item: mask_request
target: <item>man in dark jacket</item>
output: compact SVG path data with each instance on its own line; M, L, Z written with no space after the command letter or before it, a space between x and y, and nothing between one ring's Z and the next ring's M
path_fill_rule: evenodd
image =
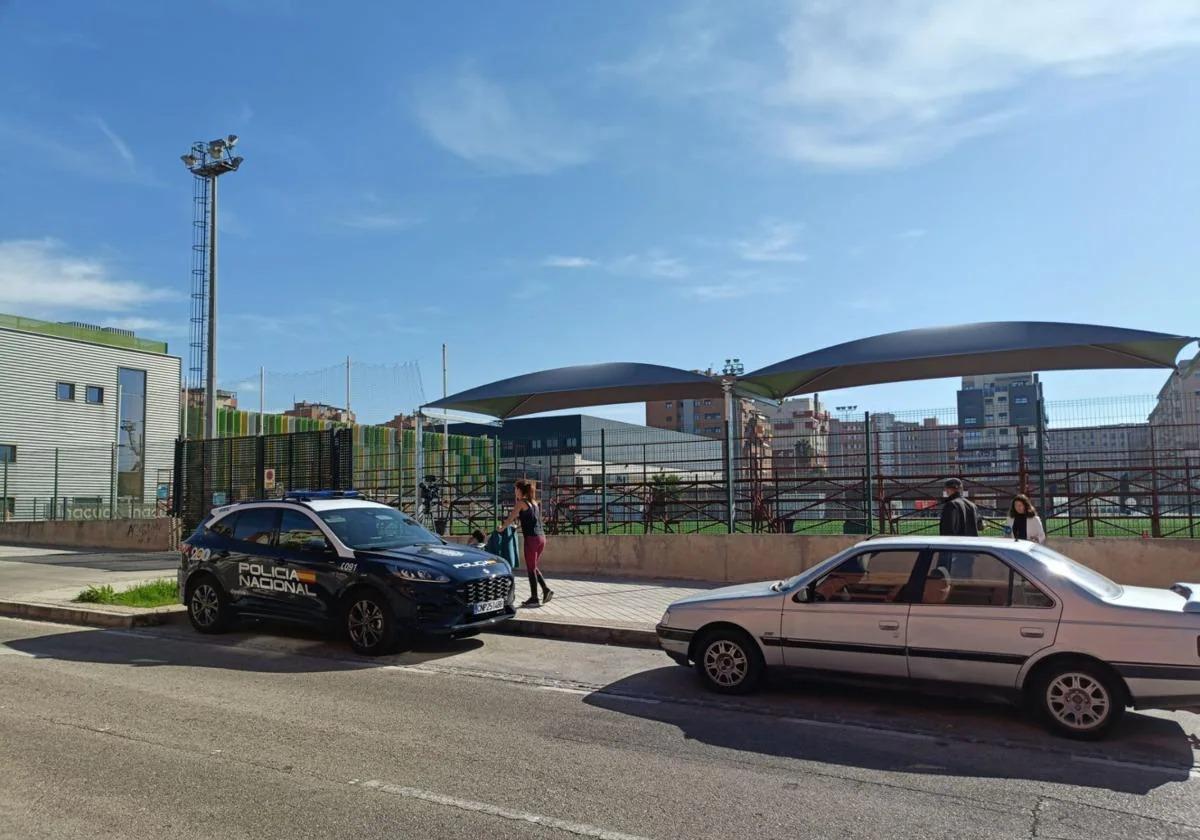
M981 520L976 506L962 495L962 481L957 478L950 478L944 482L945 496L940 521L939 534L943 536L978 536L981 524Z

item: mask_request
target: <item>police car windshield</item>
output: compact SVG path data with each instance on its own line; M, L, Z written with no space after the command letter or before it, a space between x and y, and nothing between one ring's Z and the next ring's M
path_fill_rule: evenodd
M413 545L440 544L441 540L412 519L391 508L370 506L341 508L319 511L318 514L344 544L353 549L369 550L387 549Z

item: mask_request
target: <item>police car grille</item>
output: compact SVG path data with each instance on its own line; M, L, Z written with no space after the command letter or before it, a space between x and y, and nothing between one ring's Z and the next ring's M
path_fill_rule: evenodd
M469 604L479 603L499 599L507 599L512 590L513 580L509 577L498 577L473 581L463 586L460 591L464 599Z

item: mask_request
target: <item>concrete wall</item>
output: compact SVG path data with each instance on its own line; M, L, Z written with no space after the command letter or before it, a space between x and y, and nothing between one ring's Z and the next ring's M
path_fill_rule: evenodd
M751 535L674 534L634 536L550 536L543 562L546 574L590 574L637 579L689 580L716 583L733 583L785 578L814 565L859 541L856 537L773 534ZM1200 540L1154 539L1051 539L1049 546L1123 584L1163 587L1178 581L1200 582Z
M157 551L170 550L176 547L178 527L174 519L167 518L150 519L61 521L25 521L0 523L0 545L19 545L98 549L128 551Z

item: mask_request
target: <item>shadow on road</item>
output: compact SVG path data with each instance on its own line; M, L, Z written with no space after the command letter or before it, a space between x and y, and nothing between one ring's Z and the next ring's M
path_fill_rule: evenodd
M183 666L271 674L329 672L373 669L391 665L414 665L453 657L478 649L483 643L479 638L457 639L426 638L415 640L407 650L390 656L371 658L358 656L346 645L317 630L265 622L250 624L251 632L235 632L213 636L202 636L182 627L141 631L84 631L48 634L6 641L7 648L40 658L103 664L123 664L139 667Z
M1174 720L1130 712L1112 735L1102 742L1078 742L1051 735L1013 706L970 699L925 695L903 690L821 683L790 676L774 676L761 693L748 697L728 697L707 692L690 669L673 666L637 673L587 696L588 705L677 727L690 739L714 746L786 758L868 769L918 774L1029 780L1144 794L1167 783L1187 781L1195 763L1194 750L1200 743Z

